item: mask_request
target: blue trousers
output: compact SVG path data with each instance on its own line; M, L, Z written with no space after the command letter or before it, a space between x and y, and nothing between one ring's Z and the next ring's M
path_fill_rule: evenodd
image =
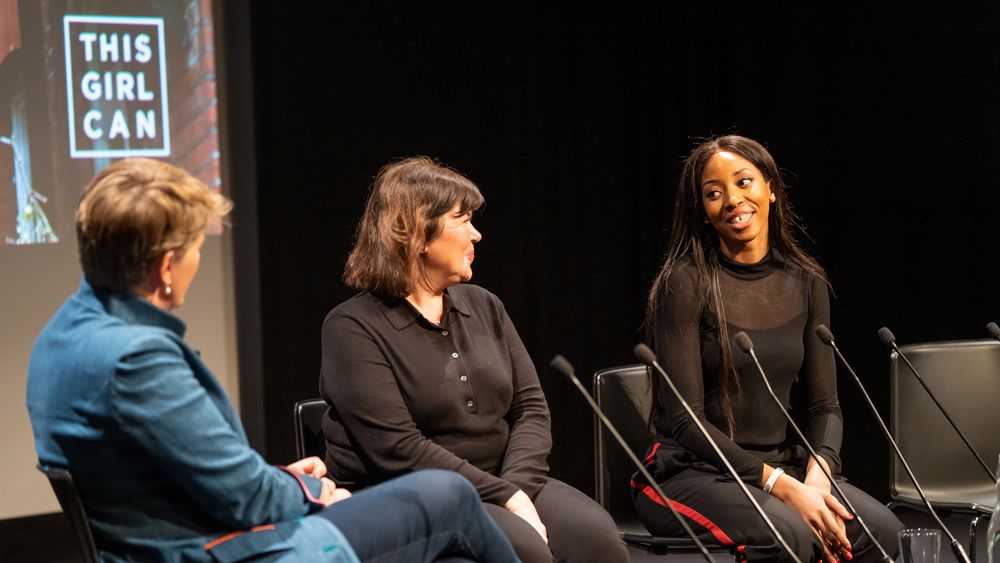
M474 487L464 478L455 473L441 470L422 470L366 489L345 500L335 503L315 515L331 520L345 536L359 558L364 562L399 563L470 560L501 563L518 562L517 557L510 543L485 511Z

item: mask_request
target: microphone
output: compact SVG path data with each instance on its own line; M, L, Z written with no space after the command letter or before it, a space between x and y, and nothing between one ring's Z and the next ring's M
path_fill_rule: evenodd
M910 479L913 483L927 510L947 537L950 543L953 552L958 560L962 563L971 563L970 559L958 541L944 524L928 500L923 490L891 435L860 379L836 345L833 334L826 326L821 324L815 328L817 335L823 343L831 347L840 361L850 373L866 402L870 410L876 419L881 430ZM892 336L888 329L884 329L890 337ZM881 339L884 331L880 330L879 334Z
M612 435L660 498L676 520L680 523L686 533L693 541L706 560L710 563L715 563L710 553L684 518L678 513L662 490L639 459L629 447L624 439L612 423L601 410L592 397L576 376L574 368L566 358L561 355L557 355L550 361L550 366L570 379L586 400L591 409Z
M754 350L752 341L745 331L740 331L734 336L739 347L752 358L761 376L770 395L799 439L809 452L810 456L816 459L818 465L849 510L855 517L865 533L882 554L883 560L889 563L893 563L892 559L875 537L860 514L854 507L839 485L824 465L820 463L818 454L783 405L775 393Z
M987 324L986 328L991 337L995 339L1000 340L1000 327L995 322L991 322Z
M883 344L903 359L911 372L955 431L989 477L990 483L995 483L996 479L995 475L972 445L925 383L913 365L897 345L893 333L886 327L882 327L878 332L878 337ZM990 323L986 328L992 332L990 325L1000 333L1000 330L995 323Z
M667 384L673 394L679 401L702 435L711 446L713 450L723 463L728 471L773 535L795 562L800 563L802 562L791 548L751 493L730 462L719 447L665 371L658 362L655 355L647 345L640 343L635 346L634 352L639 360L655 369Z

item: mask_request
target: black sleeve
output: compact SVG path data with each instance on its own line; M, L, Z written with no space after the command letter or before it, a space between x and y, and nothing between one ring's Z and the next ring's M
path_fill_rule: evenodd
M759 485L763 469L762 462L739 446L725 433L706 419L705 408L704 374L702 368L700 329L702 306L693 269L682 268L672 275L655 316L653 329L655 350L659 361L705 428L731 463L741 479L752 484ZM665 412L657 423L659 431L669 434L685 449L716 467L721 474L729 473L722 461L666 385L660 385L659 400Z
M510 434L499 476L521 488L530 498L534 498L547 480L548 467L547 458L552 446L549 410L538 379L535 367L504 308L498 298L494 298L498 316L510 356L512 369L513 397L510 409L505 417L510 427Z
M808 318L804 336L804 360L800 377L806 396L806 436L818 454L826 459L833 474L839 474L841 467L839 452L841 446L843 433L843 420L837 394L836 365L832 349L821 342L815 332L815 328L821 324L830 327L830 309L827 285L820 278L813 278L810 289Z

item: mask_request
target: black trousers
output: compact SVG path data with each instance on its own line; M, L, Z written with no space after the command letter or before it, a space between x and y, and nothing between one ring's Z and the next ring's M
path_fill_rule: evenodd
M629 557L628 550L618 534L616 525L608 513L591 498L563 482L550 478L533 501L540 518L546 528L549 540L548 546L536 531L522 519L501 506L484 504L487 511L510 541L522 563L550 563L554 561L570 563L628 563Z
M665 494L704 542L728 546L744 555L748 561L792 561L732 478L715 473L691 469L686 469L660 485ZM800 515L780 500L762 491L759 487L747 486L788 544L803 563L823 559L823 549L819 540ZM842 480L838 480L839 485L885 550L895 559L898 549L896 533L904 527L891 511L866 493ZM649 486L635 492L635 504L639 517L652 534L665 536L685 536L683 529L659 499L654 490ZM853 548L853 558L849 563L865 563L881 560L881 555L855 519L847 523L846 532Z

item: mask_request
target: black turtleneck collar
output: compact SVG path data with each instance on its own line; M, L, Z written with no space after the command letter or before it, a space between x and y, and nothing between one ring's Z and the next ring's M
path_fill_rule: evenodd
M761 260L755 263L751 264L740 263L732 260L720 253L719 259L722 267L729 274L739 279L752 280L761 279L768 276L774 271L783 267L785 262L783 256L775 249L771 248Z

